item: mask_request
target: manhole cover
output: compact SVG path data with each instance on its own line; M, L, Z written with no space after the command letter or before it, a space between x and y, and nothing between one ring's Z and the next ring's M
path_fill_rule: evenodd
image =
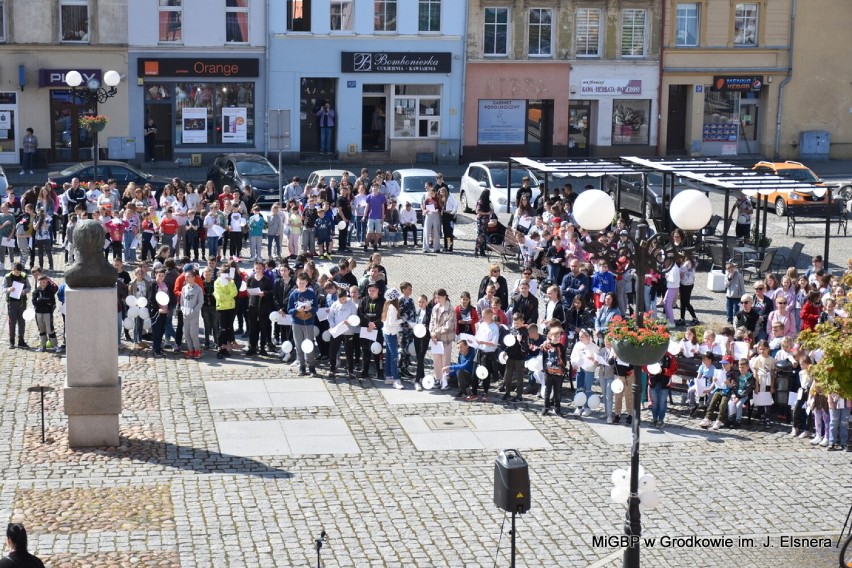
M458 430L469 429L473 426L464 418L448 417L433 417L431 418L425 418L424 420L431 430Z

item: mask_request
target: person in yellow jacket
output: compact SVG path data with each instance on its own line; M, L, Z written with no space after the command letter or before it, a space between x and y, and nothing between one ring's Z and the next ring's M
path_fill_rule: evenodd
M219 320L219 325L220 329L218 339L218 348L217 359L223 359L230 354L228 349L233 347L235 343L235 338L233 325L236 312L236 302L238 294L238 290L229 272L222 272L214 285L214 297L216 301L216 309Z

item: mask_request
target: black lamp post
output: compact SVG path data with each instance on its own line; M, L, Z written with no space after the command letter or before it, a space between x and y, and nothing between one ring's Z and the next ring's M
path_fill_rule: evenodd
M66 73L65 82L69 86L72 97L79 99L83 105L94 105L96 112L98 103L104 103L118 93L117 86L120 82L121 78L117 71L109 70L103 74L103 86L100 80L93 78L89 80L84 87L79 87L83 82L83 77L78 71L73 70ZM97 181L97 170L99 154L98 134L100 130L90 128L93 138L93 181Z
M637 275L637 327L644 327L644 279L650 268L664 275L680 260L689 256L692 250L675 243L669 235L657 233L649 237L647 220L642 220L628 240L628 244L619 243L615 248L597 241L583 245L584 249L592 254L595 260L604 260L618 274L634 268ZM630 543L625 550L623 564L625 568L638 568L640 553L638 538L641 534L641 521L639 489L639 466L641 403L641 385L640 374L643 366L636 361L624 361L634 366L631 461L628 507L624 529ZM611 225L616 210L612 200L605 192L598 190L586 190L577 198L573 210L574 217L581 226L591 231L600 231ZM672 200L669 212L676 225L687 231L696 231L706 226L712 213L710 202L706 195L696 190L687 190L680 193Z

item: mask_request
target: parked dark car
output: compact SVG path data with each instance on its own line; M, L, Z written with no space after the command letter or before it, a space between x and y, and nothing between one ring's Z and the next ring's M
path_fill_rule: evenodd
M216 157L207 175L207 179L213 181L217 192L221 192L224 185L228 185L233 189L242 192L246 184L251 185L256 195L273 194L277 195L279 190L279 174L276 168L264 157L259 155L246 153L238 153L236 154L221 154Z
M608 176L606 182L606 191L616 200L616 189L620 178L621 193L619 205L619 209L650 220L663 220L663 202L662 198L663 184L662 175L657 173L648 173L647 198L644 212L642 206L642 199L643 183L641 174L616 176ZM666 182L666 207L668 207L673 196L682 191L691 188L682 178L675 176L674 194L672 191L670 177Z
M123 190L128 183L133 182L139 187L149 182L158 195L165 185L171 183L172 179L146 173L121 161L99 160L97 167L97 175L94 175L94 166L92 161L78 163L62 170L48 173L48 182L56 189L60 189L63 183L70 183L73 178L78 178L81 182L98 181L105 181L109 179L115 179L118 183L119 188Z

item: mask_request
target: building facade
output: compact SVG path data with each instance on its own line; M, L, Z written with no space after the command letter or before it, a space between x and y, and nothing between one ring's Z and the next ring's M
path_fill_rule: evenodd
M70 162L91 159L93 154L93 137L77 123L80 116L99 113L109 115L110 122L100 137L105 142L109 136L126 136L128 132L127 75L127 0L0 0L0 126L0 163L21 163L21 142L27 128L32 128L39 141L38 162ZM86 83L93 81L100 84L106 71L115 70L123 77L117 95L105 103L85 104L71 93L64 80L69 70L78 70Z
M613 0L590 2L574 0L553 0L532 4L519 1L495 0L487 3L470 2L469 9L464 125L464 156L466 160L501 157L509 155L560 156L597 156L654 153L657 142L660 13L659 3L651 1Z
M266 28L266 3L261 0L132 0L129 4L129 21L128 72L132 79L128 99L130 114L129 133L141 142L146 122L152 119L157 130L153 159L168 160L227 152L262 152L265 146L267 85L265 64ZM143 144L137 145L137 158L143 158Z
M400 162L429 161L457 161L460 149L461 113L463 74L463 42L467 2L445 0L291 0L273 3L270 14L270 108L289 111L290 157L312 158L328 154L346 161L361 162L373 160ZM329 148L321 148L319 110L326 102L335 113Z

